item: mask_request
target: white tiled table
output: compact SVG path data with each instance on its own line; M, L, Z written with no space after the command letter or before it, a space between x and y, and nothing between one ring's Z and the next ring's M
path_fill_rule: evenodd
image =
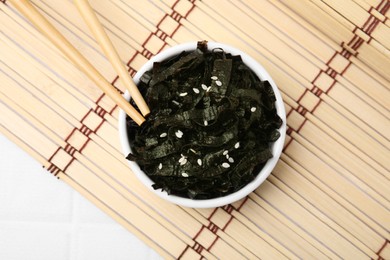
M115 222L84 198L65 184L53 177L23 151L0 134L0 260L60 260L64 259L75 260L85 260L149 259L161 259L155 252L144 244L136 237Z

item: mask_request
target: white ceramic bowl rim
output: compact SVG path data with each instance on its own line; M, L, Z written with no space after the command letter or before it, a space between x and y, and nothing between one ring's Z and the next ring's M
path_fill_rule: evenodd
M286 118L285 111L281 95L275 83L265 69L255 60L245 53L233 47L222 43L212 42L208 42L208 49L222 48L226 52L235 55L241 55L243 62L253 70L261 80L268 80L272 87L276 97L276 107L278 115L282 118L283 124L279 130L281 135L279 139L272 145L272 151L273 157L268 160L255 179L239 190L226 196L211 199L201 200L196 200L167 194L160 189L156 190L152 187L153 182L140 168L136 162L128 161L130 167L143 184L160 197L168 201L182 206L196 208L208 208L217 207L229 204L242 199L256 189L260 184L264 182L274 168L279 158L282 151L285 139L286 127ZM144 73L152 68L154 62L161 61L174 56L184 51L191 51L195 50L197 46L197 42L190 42L174 46L161 52L150 59L136 74L134 78L135 83L138 84L140 78ZM119 131L121 144L124 155L127 156L131 151L128 138L126 124L126 115L124 111L120 109L119 116ZM130 96L127 91L123 96L130 101Z

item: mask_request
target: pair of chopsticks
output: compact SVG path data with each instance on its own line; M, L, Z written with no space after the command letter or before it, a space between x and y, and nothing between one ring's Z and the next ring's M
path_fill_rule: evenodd
M21 13L43 34L79 69L84 73L107 95L140 126L145 120L144 116L150 113L148 106L130 76L125 66L121 61L118 54L99 21L93 10L89 4L88 0L73 0L78 8L80 13L84 19L105 54L118 74L123 83L126 87L143 116L111 85L75 47L43 16L37 10L28 0L9 0L10 3Z

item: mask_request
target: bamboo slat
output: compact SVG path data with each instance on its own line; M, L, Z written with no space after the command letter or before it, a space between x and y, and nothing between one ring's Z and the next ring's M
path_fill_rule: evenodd
M235 1L207 0L111 1L90 1L131 76L154 54L178 43L205 39L227 43L241 49L259 61L271 75L281 90L287 114L288 128L284 151L276 168L267 181L245 199L217 209L198 209L182 208L161 200L139 182L128 167L120 148L117 130L118 108L9 5L0 4L0 91L0 132L21 147L54 175L71 186L155 250L165 259L257 259L329 259L385 259L390 257L390 189L390 180L388 156L390 147L389 38L389 1L380 0ZM114 86L123 91L123 87L71 1L33 0L34 4L98 69Z
M332 17L324 10L320 8L313 3L310 3L306 1L282 1L285 5L292 9L300 15L308 18L313 25L323 32L337 43L339 44L344 43L346 36L348 40L353 38L353 33L345 27L338 21ZM366 45L363 40L364 51L359 49L359 55L361 59L375 70L383 77L389 80L388 74L383 66L388 62L388 56L379 54L381 53L369 45ZM360 55L363 54L363 57Z
M275 178L271 177L271 182L279 187L286 186L291 190L292 190L310 203L316 208L335 222L340 224L340 227L344 229L355 237L369 246L374 252L376 246L384 238L368 227L360 220L355 216L337 203L329 196L327 196L324 192L313 189L313 185L286 163L282 162L275 171ZM322 201L314 201L319 199L320 197ZM365 238L369 237L369 239Z
M367 40L371 37L370 44L383 53L388 54L389 38L385 36L389 33L389 28L383 24L385 21L385 16L375 9L371 8L368 9L368 12L360 7L359 5L352 2L329 1L323 2L316 0L314 0L317 6L318 6L324 10L333 17L345 26L355 32L359 36ZM370 34L370 36L360 29L364 29L360 26L364 24L366 20L370 19L370 15L375 18L382 22L382 23L379 23L374 33Z

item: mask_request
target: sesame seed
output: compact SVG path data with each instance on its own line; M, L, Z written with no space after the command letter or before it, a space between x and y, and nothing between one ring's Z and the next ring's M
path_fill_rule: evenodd
M257 108L255 107L253 107L249 110L251 110L251 112L255 112Z
M207 86L205 84L201 84L201 86L203 90L207 90Z
M158 170L159 168L161 171L162 167L162 163L161 162L158 166Z
M183 177L189 177L188 173L184 172L182 174Z
M226 159L229 159L230 158L229 154L226 154Z
M229 168L230 166L230 164L225 162L223 164L222 162L222 167L225 168Z
M198 159L197 162L199 166L202 166L202 160L200 159Z
M204 120L204 125L207 126L208 125L208 121L206 120Z
M215 82L217 86L222 86L222 82L218 80L216 81Z
M206 93L207 92L209 92L211 88L211 86L207 87Z
M231 157L229 159L228 157L228 161L231 163L234 163L234 159Z
M196 153L196 151L194 149L190 148L190 151L194 153L195 155Z
M176 137L181 138L182 138L183 134L184 133L180 130L179 130L175 132Z
M167 133L163 132L165 133L160 134L160 137L163 138L167 136Z
M198 94L199 93L200 93L199 89L197 88L193 88L194 93Z
M180 93L179 96L183 97L187 95L189 93L185 92L182 92L184 93Z
M225 150L223 153L223 155L227 155L228 154L228 150Z
M212 76L211 79L213 80L217 80L219 78L216 76Z
M238 142L234 145L235 149L238 149L240 146L240 142Z
M188 160L186 158L182 158L184 159L180 161L182 162L178 162L181 164L179 165L185 165L186 164Z
M176 104L174 105L179 105L180 103L174 100L172 100L172 103Z
M179 160L179 164L181 165L185 165L187 162L187 158L182 154L181 153L181 158Z

